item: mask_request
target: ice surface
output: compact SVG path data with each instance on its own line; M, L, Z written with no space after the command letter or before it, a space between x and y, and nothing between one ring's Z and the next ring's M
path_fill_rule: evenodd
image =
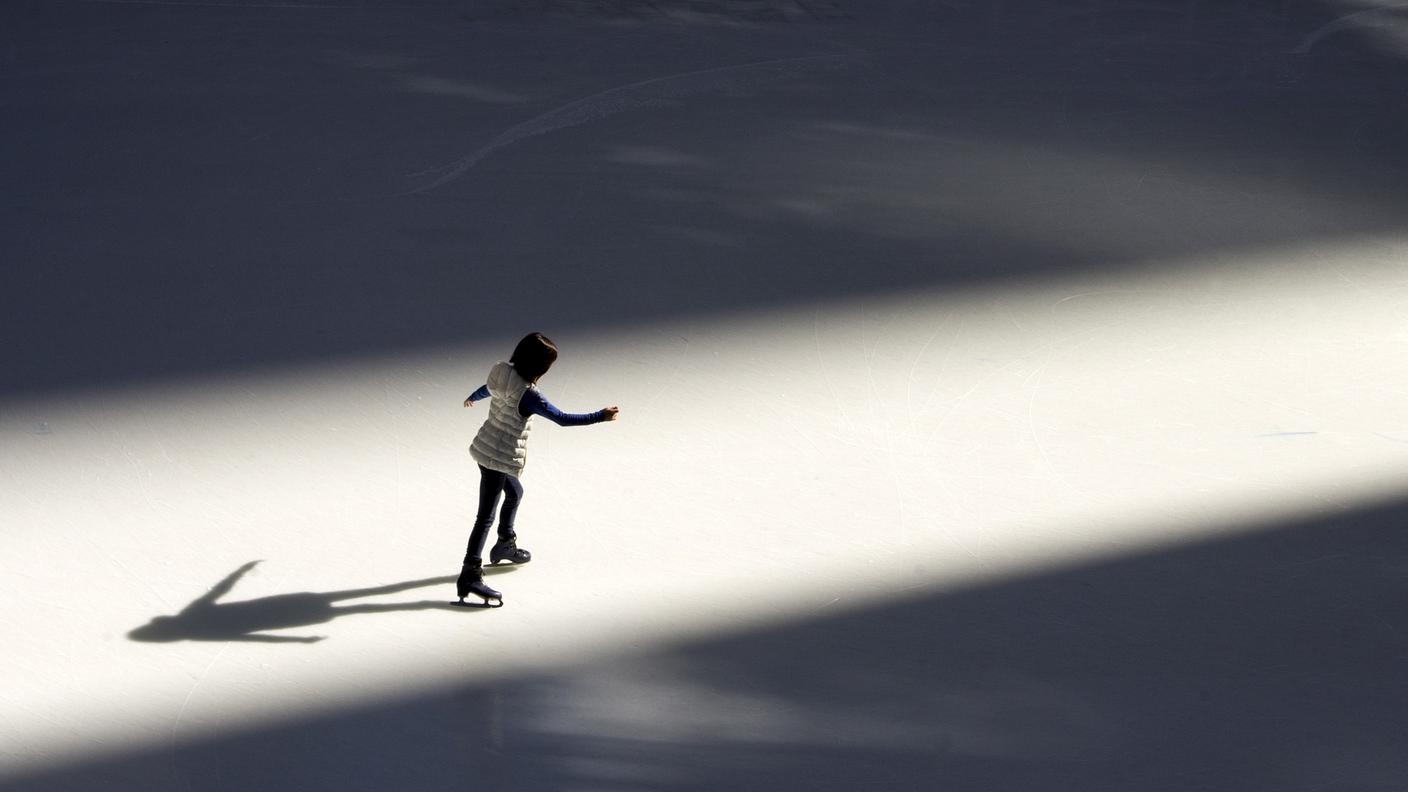
M1404 48L1399 12L1358 3L485 0L481 2L23 2L0 7L0 329L0 788L20 790L618 789L1397 790L1408 784L1404 506L1408 413ZM555 337L564 355L541 385L564 410L621 405L620 422L582 429L535 428L519 527L533 564L489 572L507 605L493 612L449 608L478 483L465 449L484 413L459 404L530 329Z

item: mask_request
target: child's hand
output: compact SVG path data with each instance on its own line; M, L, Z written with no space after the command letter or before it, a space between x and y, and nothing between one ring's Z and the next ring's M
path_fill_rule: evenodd
M619 408L615 406L603 408L603 412L607 421L612 421L616 420L617 415L619 412Z
M463 405L465 407L469 407L473 406L474 402L469 398L465 398Z

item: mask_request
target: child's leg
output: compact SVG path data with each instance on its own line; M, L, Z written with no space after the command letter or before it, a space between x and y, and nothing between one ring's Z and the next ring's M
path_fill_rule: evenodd
M489 528L493 522L500 494L505 486L505 479L509 478L506 474L480 466L481 476L478 511L469 540L464 563L477 562L481 559Z
M514 527L516 514L524 492L521 482L516 476L505 475L503 484L504 502L499 517L498 535L501 540L513 539L516 535Z
M504 506L500 516L497 541L490 551L491 562L496 565L505 560L512 564L523 564L531 560L531 553L524 549L517 547L514 526L515 516L523 494L523 488L516 476L504 476L503 491L505 498Z

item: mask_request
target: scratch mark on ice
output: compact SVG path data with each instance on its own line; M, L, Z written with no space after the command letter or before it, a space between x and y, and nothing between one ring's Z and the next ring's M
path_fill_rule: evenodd
M458 179L495 152L522 140L564 128L581 125L629 110L650 106L657 106L668 100L731 85L726 81L751 72L773 70L772 78L786 77L810 66L846 64L852 57L845 55L823 55L775 59L687 72L649 79L605 90L571 102L509 128L478 149L449 166L442 175L426 184L398 194L404 196L428 192Z
M1408 9L1408 4L1393 4L1366 9L1338 17L1309 34L1295 49L1291 50L1292 54L1302 55L1307 54L1324 39L1342 30L1357 26L1383 25L1383 21L1372 19L1384 15L1390 15Z
M223 656L230 646L230 642L225 642L216 655L193 682L178 711L170 733L171 751L170 756L172 773L179 779L185 781L185 787L189 790L194 789L189 777L182 776L178 763L180 748L178 741L178 735L185 714L195 693L214 666Z
M819 306L814 313L814 334L816 354L818 363L822 370L821 375L836 405L838 411L845 422L849 424L849 419L839 395L832 384L831 380L826 371L826 365L822 348L820 327L821 321L821 310Z
M1112 295L1135 294L1151 293L1146 290L1131 290L1114 289L1110 290L1101 290L1085 292L1069 295L1059 299L1051 306L1054 308L1070 301L1090 297Z
M952 319L953 314L949 314L935 331L931 334L918 352L910 368L906 383L906 412L908 417L911 438L916 435L912 398L913 386L917 370L924 356L936 338L947 326ZM948 358L948 352L943 360L946 365ZM942 365L940 371L942 374Z

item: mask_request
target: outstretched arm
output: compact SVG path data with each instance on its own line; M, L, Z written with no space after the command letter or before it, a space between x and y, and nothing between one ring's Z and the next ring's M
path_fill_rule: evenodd
M489 398L491 395L486 383L478 389L464 401L464 407L472 406L474 402Z
M260 562L256 560L244 564L214 586L204 595L194 601L184 608L182 612L187 612L205 606L213 605L215 601L229 592L240 578Z
M580 414L564 413L545 399L536 389L529 389L520 400L519 411L522 416L540 415L560 426L582 426L615 419L617 408L606 408L592 413Z

